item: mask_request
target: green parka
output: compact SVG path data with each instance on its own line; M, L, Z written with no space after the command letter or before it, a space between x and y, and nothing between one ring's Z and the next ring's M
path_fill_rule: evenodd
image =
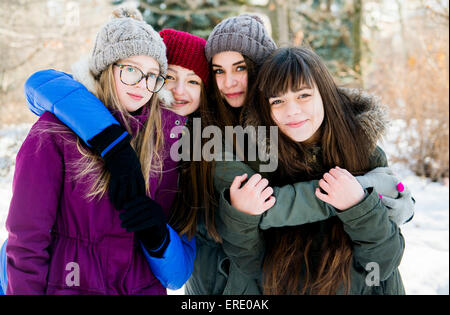
M217 161L215 167L214 184L220 206L216 210L216 226L222 238L222 243L215 242L207 233L203 218L199 218L197 237L197 252L192 275L185 287L186 294L261 294L262 264L265 246L263 231L273 227L294 226L316 222L326 225L329 219L336 216L342 223L353 244L353 263L351 267L351 275L350 294L405 294L398 268L404 251L404 240L397 223L391 220L374 187L366 189L364 199L357 205L343 212L339 212L330 205L323 202L315 196L315 190L318 186L318 180L297 183L274 188L274 195L277 201L273 207L261 215L254 216L243 213L232 207L229 201L229 188L235 177L247 173L249 178L256 173L257 165L248 165L239 161ZM358 93L352 95L352 99L359 110L359 116L366 128L369 141L376 143L386 126L385 114L381 105L372 98L362 94ZM387 166L387 161L383 151L377 147L371 158L372 168ZM313 151L313 155L320 154L320 149ZM311 160L321 160L312 155Z

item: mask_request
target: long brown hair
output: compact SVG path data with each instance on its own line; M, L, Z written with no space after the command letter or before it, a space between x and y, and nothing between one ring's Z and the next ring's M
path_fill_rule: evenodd
M199 109L188 117L188 121L186 126L189 132L190 140L190 161L180 161L179 166L179 181L178 190L175 198L170 221L171 226L180 234L185 234L190 238L196 234L197 230L198 216L202 212L205 218L205 221L208 232L216 241L220 241L220 237L215 227L214 220L214 210L217 205L214 194L213 178L214 170L214 163L203 160L198 161L194 161L193 156L193 148L197 147L196 143L200 141L202 146L207 140L201 137L195 137L193 129L193 118L201 118L201 128L214 124L214 113L209 105L206 88L202 82L201 88L200 103Z
M355 175L369 170L369 146L365 140L365 135L356 117L348 97L336 85L331 75L322 61L313 51L307 48L281 48L274 53L263 65L259 73L252 99L246 109L250 123L262 126L277 125L271 116L271 109L268 101L270 97L281 95L291 90L296 91L303 85L317 88L322 98L324 109L324 119L319 129L317 145L321 147L321 159L317 165L311 165L309 158L313 144L295 142L279 131L278 169L270 176L272 185L282 185L319 178L332 167L339 166L348 170ZM266 247L266 254L263 265L263 285L265 294L334 294L339 290L349 293L350 287L350 268L352 261L352 249L350 239L344 231L342 223L336 218L332 218L327 221L307 224L295 227L274 228L265 231Z
M221 242L221 238L215 226L215 208L219 206L215 195L213 178L214 176L214 161L205 161L202 157L201 161L193 161L191 149L191 161L184 161L180 163L179 189L175 199L170 222L178 233L182 234L186 234L190 237L194 236L197 231L197 226L199 215L203 215L208 234L217 242ZM187 126L191 136L191 145L195 147L194 143L201 140L201 148L209 139L200 137L195 139L192 127L193 118L200 117L202 129L210 125L219 126L223 132L226 126L235 126L239 124L242 108L233 108L226 103L217 87L215 76L210 72L210 82L213 82L207 91L202 83L201 101L199 109L189 117ZM251 91L251 84L255 82L256 64L249 57L243 56L247 67L248 79L248 91ZM244 104L249 101L249 92L247 94Z

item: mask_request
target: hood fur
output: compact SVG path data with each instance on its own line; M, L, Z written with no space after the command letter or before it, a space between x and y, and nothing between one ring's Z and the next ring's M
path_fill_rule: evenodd
M369 141L374 148L377 143L385 134L389 125L388 107L386 105L382 104L379 98L362 90L341 88L340 90L348 96L355 110L358 119Z
M89 68L89 56L84 56L78 61L72 65L73 78L77 81L81 83L92 93L96 96L96 81L92 73ZM172 93L168 90L163 87L157 94L159 100L163 103L165 107L171 107L164 104L173 104L174 100Z
M89 60L88 56L83 56L81 59L72 65L72 70L73 78L77 81L83 84L91 93L96 94L96 83L93 75L89 69Z

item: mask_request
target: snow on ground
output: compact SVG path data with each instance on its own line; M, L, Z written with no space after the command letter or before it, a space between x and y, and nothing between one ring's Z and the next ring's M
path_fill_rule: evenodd
M12 194L12 180L14 172L15 160L16 155L31 126L28 124L23 124L19 125L13 125L0 128L0 241L3 242L7 237L7 233L5 227L5 223Z
M406 247L400 269L407 294L449 294L449 193L448 180L446 184L433 183L426 179L417 177L400 165L391 165L393 169L411 191L416 200L415 216L412 221L402 227L402 233L405 239ZM0 128L0 239L2 243L7 237L5 223L8 212L11 197L12 181L16 154L30 127L26 125L10 126ZM170 291L169 294L183 294L185 290L181 289L176 291ZM388 144L387 149L388 157L390 149Z
M449 294L449 187L441 184L433 183L415 176L408 176L402 180L412 192L416 202L415 215L412 221L406 224L401 228L405 241L405 250L400 269L405 288L407 294Z

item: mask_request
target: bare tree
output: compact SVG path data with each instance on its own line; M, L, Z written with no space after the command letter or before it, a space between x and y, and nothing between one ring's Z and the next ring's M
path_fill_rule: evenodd
M440 11L439 18L431 18L437 14L438 6L434 6L432 11L429 6L430 0L425 6L424 1L409 1L408 6L398 1L398 5L405 5L399 9L399 27L394 31L397 25L393 24L385 28L383 36L373 40L374 45L373 49L374 69L366 78L369 88L376 94L381 96L386 103L390 105L392 118L398 131L388 135L390 141L395 142L398 149L391 158L395 161L400 161L405 163L420 176L425 176L438 180L449 176L449 69L448 65L449 51L448 8Z
M0 124L24 121L32 121L37 118L30 114L26 107L23 91L23 86L27 78L35 71L48 68L53 68L64 71L70 72L71 65L91 48L96 33L100 27L110 16L113 7L108 1L96 0L72 0L68 1L56 0L1 0L0 5L0 52L3 61L0 65Z

